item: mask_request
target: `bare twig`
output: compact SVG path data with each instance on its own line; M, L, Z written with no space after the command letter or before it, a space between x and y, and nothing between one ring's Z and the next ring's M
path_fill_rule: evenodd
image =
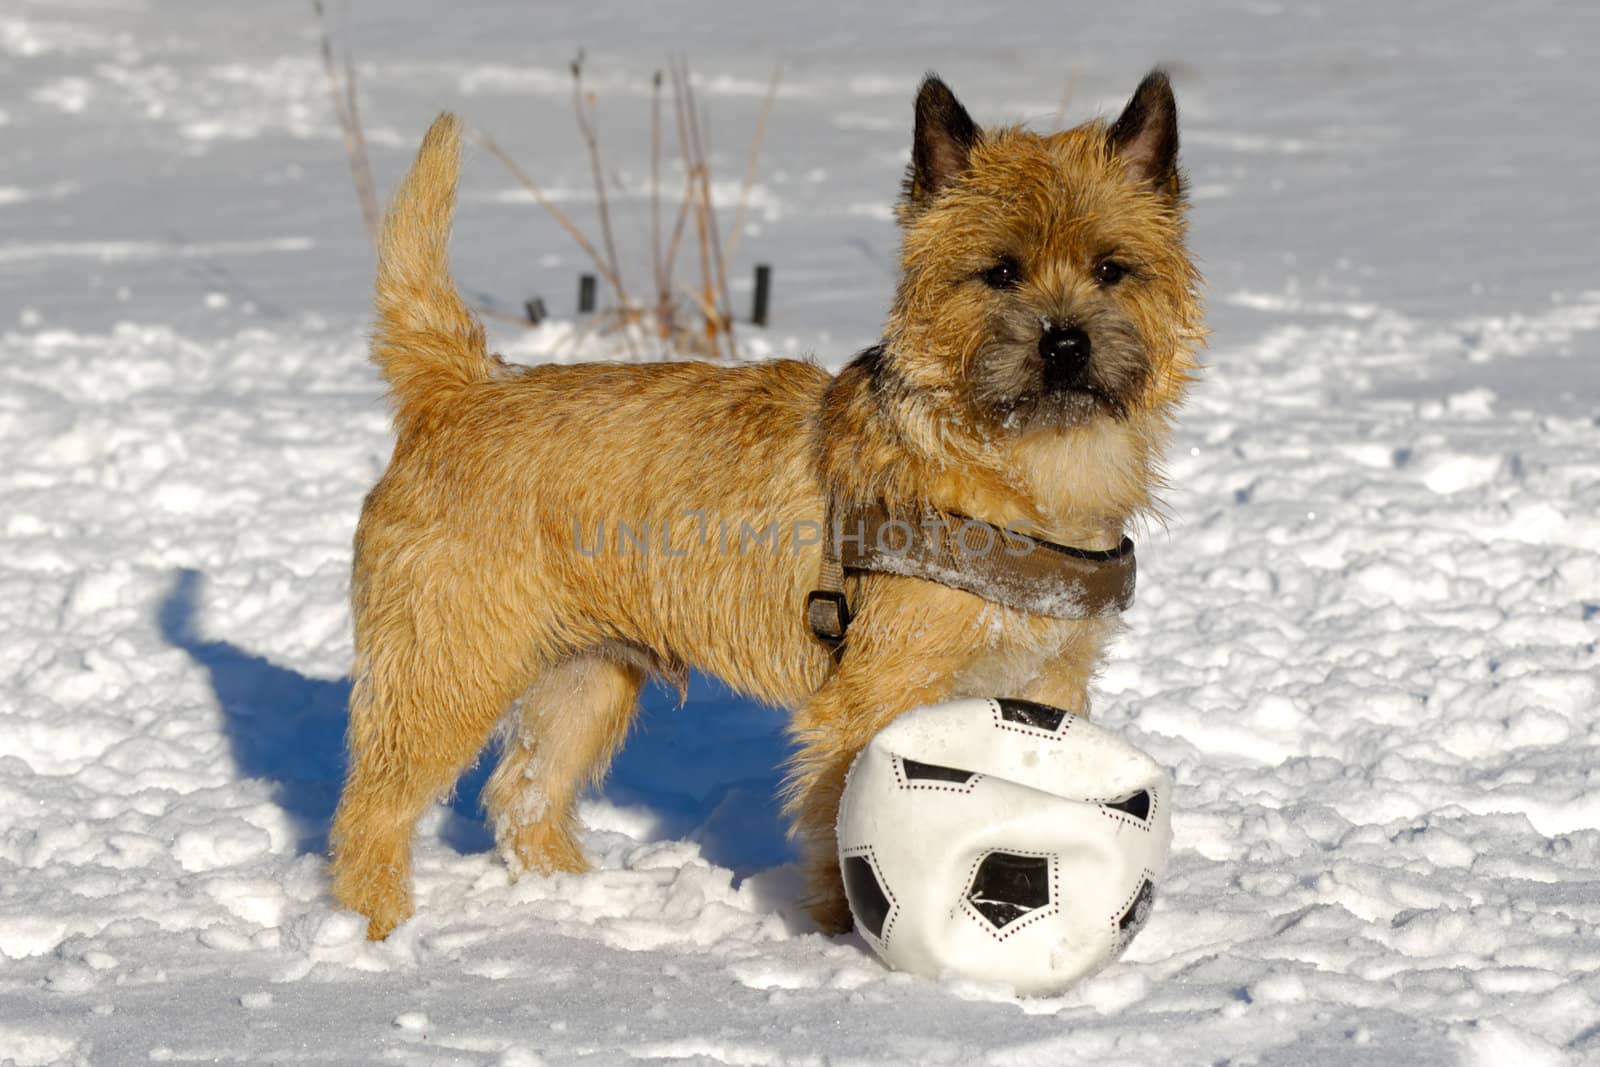
M344 57L346 94L346 109L357 150L351 162L354 176L360 192L364 217L370 232L376 234L381 226L381 213L370 168L368 147L359 108L355 66L347 50Z
M582 82L583 53L581 49L570 65L573 81L573 103L580 131L587 149L597 200L597 210L601 227L602 237L623 319L628 319L633 305L622 284L620 262L616 249L609 208L609 203L594 117L596 103L594 94L584 92ZM630 355L637 355L631 333L624 328L622 337Z
M376 251L380 229L380 215L375 187L372 179L366 143L357 106L354 68L347 54L342 78L335 60L322 0L311 0L318 25L322 58L332 102L371 245Z
M654 73L652 86L650 187L651 213L651 237L653 280L658 293L664 286L660 221L660 170L661 148L660 112L662 73L658 70Z
M708 235L705 224L704 205L701 196L701 162L697 142L690 133L693 111L692 89L689 83L686 59L678 56L672 60L675 114L682 157L686 175L688 202L693 210L696 233L699 242L702 283L701 307L712 304L712 290L708 249ZM716 318L708 314L705 318L705 340L708 350L716 353L718 346Z
M714 304L707 302L705 294L696 292L690 285L680 285L680 291L701 313L709 321L719 320L721 315L719 310ZM712 355L721 355L713 349Z
M714 202L711 190L707 124L703 123L686 58L679 57L679 78L683 99L683 134L686 154L692 161L691 173L695 181L696 192L693 200L701 257L702 309L713 309L706 316L706 344L713 354L721 355L722 338L726 338L729 358L737 358L737 349L733 334L725 267L721 253L722 245L718 234Z
M713 277L720 297L719 327L726 340L730 360L737 360L738 352L734 334L734 322L731 297L728 284L723 242L720 236L711 184L710 158L711 154L709 113L698 106L691 114L691 128L697 142L697 150L702 163L703 196L710 247L712 254Z
M674 60L671 68L674 110L680 148L680 159L684 172L684 187L665 256L663 272L669 287L675 272L675 264L689 210L694 198L695 185L691 163L688 157L680 91L678 85L676 65Z
M711 150L709 142L709 122L703 106L696 97L691 97L691 134L695 138L700 162L701 191L700 202L703 213L706 232L706 252L710 261L712 290L710 294L719 337L728 345L730 358L737 357L732 342L730 316L726 315L727 302L718 296L725 296L725 281L721 254L722 244L719 234L711 178Z
M650 214L653 280L656 294L656 327L658 338L662 340L661 359L667 359L666 341L670 340L674 327L670 275L663 258L660 210L661 108L662 73L659 69L654 72L652 83L651 130Z
M618 279L617 288L619 301L626 306L630 303L620 283L621 274L610 217L609 206L596 129L593 122L595 102L593 95L584 93L582 82L582 51L570 64L573 81L573 104L580 131L586 147L597 199L597 207L605 250L612 276Z
M681 196L678 209L666 254L664 274L669 283L675 273L675 263L690 209L695 198L696 184L690 179L686 168L686 175L683 195Z
M752 139L734 218L733 226L723 251L723 260L729 264L733 261L744 225L744 219L755 179L759 156L769 116L774 105L781 78L781 67L775 65Z
M658 339L660 356L666 359L674 348L714 359L739 359L735 335L727 265L754 185L762 140L779 84L780 72L775 69L752 140L740 197L740 211L733 239L723 243L712 185L709 114L697 98L687 57L675 56L652 79L648 236L655 306L633 304L624 288L609 204L606 173L598 141L595 97L583 80L584 55L581 51L571 64L574 112L587 153L596 197L600 234L592 241L499 144L482 131L473 131L473 139L504 165L578 245L615 294L617 306L583 320L578 333L623 331L626 348L637 357L638 343L648 329ZM664 78L669 78L678 148L683 171L683 186L669 229L663 214L664 115L662 98ZM682 286L675 267L691 217L700 258L696 285ZM699 315L699 323L689 318L690 310Z
M473 131L473 137L484 149L496 157L531 194L539 205L544 208L584 251L595 265L597 271L613 289L620 301L624 300L620 283L604 258L566 214L547 198L538 185L492 137L480 131Z
M713 243L708 222L710 210L707 168L697 129L696 105L686 59L681 75L685 98L685 111L691 157L693 161L692 171L695 193L693 201L702 283L702 310L714 309L715 303L712 275ZM705 330L707 345L713 353L719 350L719 320L714 313L708 312L705 316Z
M1071 102L1076 93L1078 81L1078 70L1074 67L1069 73L1054 118L1054 125L1058 128L1063 125Z

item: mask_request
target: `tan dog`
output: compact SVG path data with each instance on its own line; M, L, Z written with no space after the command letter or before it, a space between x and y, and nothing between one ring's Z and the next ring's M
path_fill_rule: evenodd
M809 362L511 367L487 352L483 329L452 286L445 256L458 168L460 124L447 114L434 123L388 215L382 241L373 357L392 386L397 441L390 467L366 500L357 533L352 594L356 652L349 728L350 770L333 829L335 895L381 938L411 914L410 841L421 810L449 789L508 715L509 731L485 797L499 846L515 870L584 871L574 801L602 777L628 730L643 681L701 670L760 700L795 709L787 809L807 852L813 915L826 931L849 927L832 834L845 772L859 749L886 722L911 707L963 695L1016 695L1087 713L1087 685L1115 620L1052 618L1009 609L934 581L884 574L852 575L844 587L855 616L837 660L806 628L804 611L822 565L817 536L831 500L970 516L1084 549L1110 549L1152 500L1163 446L1203 334L1196 273L1187 255L1175 103L1164 75L1147 76L1116 124L1093 122L1046 137L1015 128L979 130L942 81L929 77L918 95L913 156L901 207L903 273L882 342L833 377Z

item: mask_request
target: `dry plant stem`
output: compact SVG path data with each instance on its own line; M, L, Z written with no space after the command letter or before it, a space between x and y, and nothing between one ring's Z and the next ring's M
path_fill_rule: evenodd
M473 138L483 148L502 162L535 199L575 241L591 259L597 271L613 289L620 301L624 299L619 279L612 273L605 260L568 216L546 197L540 188L524 170L489 135L474 130Z
M681 104L676 75L674 67L672 88L676 123L679 135L680 155L684 171L684 186L669 242L663 267L663 278L666 285L664 292L669 292L675 271L675 262L693 198L694 185L690 162L684 152L684 133Z
M689 170L687 160L682 160L685 175L683 192L680 198L671 233L662 263L660 298L670 300L670 292L675 271L675 263L689 207L692 184L689 179ZM680 131L680 147L682 143L681 126L681 105L679 101L675 69L672 83L675 120Z
M671 291L676 259L687 220L694 184L688 180L686 175L684 190L680 200L666 255L664 275L667 286L660 295L666 318L666 325L662 331L664 336L676 341L683 331L677 320L677 306L673 299Z
M703 194L704 162L700 152L698 139L694 135L694 118L696 109L687 61L680 56L679 79L683 95L683 126L680 131L685 143L685 155L690 162L689 173L694 194L692 199L696 232L699 247L702 284L701 308L713 303L709 246L709 236L706 224L706 206ZM708 314L704 316L705 337L708 350L714 353L719 349L716 317Z
M679 287L683 295L709 320L718 316L718 312L715 306L706 302L703 294L695 291L691 286L684 284ZM713 352L714 355L721 354Z
M702 297L696 301L704 307L712 303L712 292L703 201L700 194L702 161L699 157L696 141L690 135L690 123L694 108L686 61L680 57L673 61L675 103L681 155L684 162L699 244L702 281ZM708 352L718 352L717 322L714 316L707 314L704 318L705 342Z
M366 143L357 108L354 69L347 56L342 80L334 56L321 0L311 0L318 23L322 59L331 97L371 247L376 251L380 224L380 215L375 187L371 175Z
M722 253L723 243L720 235L710 181L709 114L697 106L696 112L691 112L691 129L696 139L702 166L703 195L714 279L720 299L718 324L727 345L729 360L737 360L738 354L734 333L731 296L727 279L726 260Z
M596 131L593 122L594 99L591 93L586 97L582 84L582 53L571 65L573 77L573 104L581 136L585 144L597 199L597 210L601 226L602 238L612 276L618 279L617 292L619 302L625 306L630 303L620 283L620 269L610 217L609 206Z
M738 352L734 334L731 297L727 281L726 261L722 253L723 245L719 232L710 179L709 117L691 95L690 125L698 156L701 162L702 192L713 278L721 304L714 299L710 302L717 311L717 326L726 343L730 361L738 360Z
M353 173L359 189L363 212L370 233L375 234L381 223L381 211L375 186L371 174L368 147L359 110L355 68L347 51L344 59L345 79L347 94L346 112L350 120L350 126L356 149L352 162Z
M1060 128L1064 123L1064 118L1068 111L1072 99L1075 95L1078 81L1078 71L1074 68L1069 74L1057 109L1053 119L1053 127Z
M706 304L714 309L718 333L725 340L730 360L739 360L739 348L733 336L733 299L728 292L728 265L722 253L722 236L717 231L717 206L710 190L710 115L694 96L694 86L688 75L688 61L684 61L683 79L688 87L688 116L690 120L690 138L694 143L694 154L699 161L699 175L701 179L701 193L699 199L706 223L706 244L702 250L703 257L709 250L710 276L717 287L714 292L723 299L719 306L711 291L707 290Z
M722 254L725 263L732 263L743 230L745 217L757 170L758 160L770 114L774 105L781 78L781 66L774 68L753 135L732 228Z
M595 102L593 94L585 94L582 83L582 70L583 56L581 51L570 67L573 77L573 104L579 128L587 150L597 201L597 210L600 222L603 242L620 309L630 309L633 305L621 282L620 263L615 244L603 167L598 144L597 132L593 121ZM621 333L630 358L638 356L631 332L624 328Z
M652 330L659 342L658 354L665 360L677 346L720 360L738 360L727 271L728 256L737 245L754 182L765 130L782 77L775 67L752 139L733 234L725 246L721 238L711 182L708 117L697 100L687 59L679 55L653 77L649 181L651 266L655 290L653 315L630 300L622 282L597 131L595 97L584 84L581 51L572 64L574 112L587 154L596 196L601 241L591 241L568 214L551 201L527 172L489 135L474 130L472 139L501 162L580 247L614 293L618 307L583 324L579 333L622 331L630 356L638 356L635 329ZM664 147L662 77L669 76L684 187L669 231L664 233L662 213L662 164ZM700 254L698 288L683 301L674 268L691 213ZM704 320L702 325L683 321L690 307Z
M716 232L714 207L710 188L708 155L702 133L698 103L695 97L687 61L679 57L679 81L682 88L682 131L687 156L692 162L691 173L695 190L694 202L697 236L700 249L702 296L699 302L703 310L711 309L705 316L705 338L708 351L719 358L722 353L722 338L729 333L727 317L717 308L718 280L721 274L720 245ZM737 355L729 335L730 356Z
M653 75L651 121L651 176L650 183L652 260L653 278L656 297L656 325L658 338L662 341L659 357L664 360L669 356L666 344L673 332L670 275L664 268L660 212L661 108L662 72L658 70Z
M663 286L660 217L660 159L661 155L660 106L661 72L657 71L653 79L651 122L651 175L650 182L652 261L655 282L658 290Z

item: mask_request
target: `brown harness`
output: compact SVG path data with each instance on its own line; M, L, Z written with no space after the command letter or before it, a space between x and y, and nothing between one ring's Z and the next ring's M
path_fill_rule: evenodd
M1133 603L1136 572L1134 544L1125 535L1116 549L1096 551L1055 544L961 515L926 511L915 520L893 516L881 503L841 507L830 500L827 528L823 534L821 572L817 588L806 596L806 620L814 636L840 656L851 616L843 585L846 572L880 573L918 578L962 590L1009 609L1059 619L1091 619L1121 613Z

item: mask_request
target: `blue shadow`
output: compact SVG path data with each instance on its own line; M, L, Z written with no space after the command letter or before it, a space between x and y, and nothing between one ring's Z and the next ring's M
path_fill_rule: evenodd
M646 807L656 815L658 836L698 841L708 861L730 869L740 878L793 859L776 800L783 765L790 752L781 713L733 693L712 679L692 675L686 705L680 708L677 692L655 685L646 689L632 735L615 762L600 796L615 804ZM345 740L349 679L316 679L225 642L201 638L194 627L204 576L188 569L180 571L156 613L162 637L206 670L222 713L233 759L241 776L273 782L275 802L295 821L301 852L324 852L346 765ZM482 758L459 781L441 837L451 847L463 853L489 850L493 841L481 815L481 793L494 759Z

